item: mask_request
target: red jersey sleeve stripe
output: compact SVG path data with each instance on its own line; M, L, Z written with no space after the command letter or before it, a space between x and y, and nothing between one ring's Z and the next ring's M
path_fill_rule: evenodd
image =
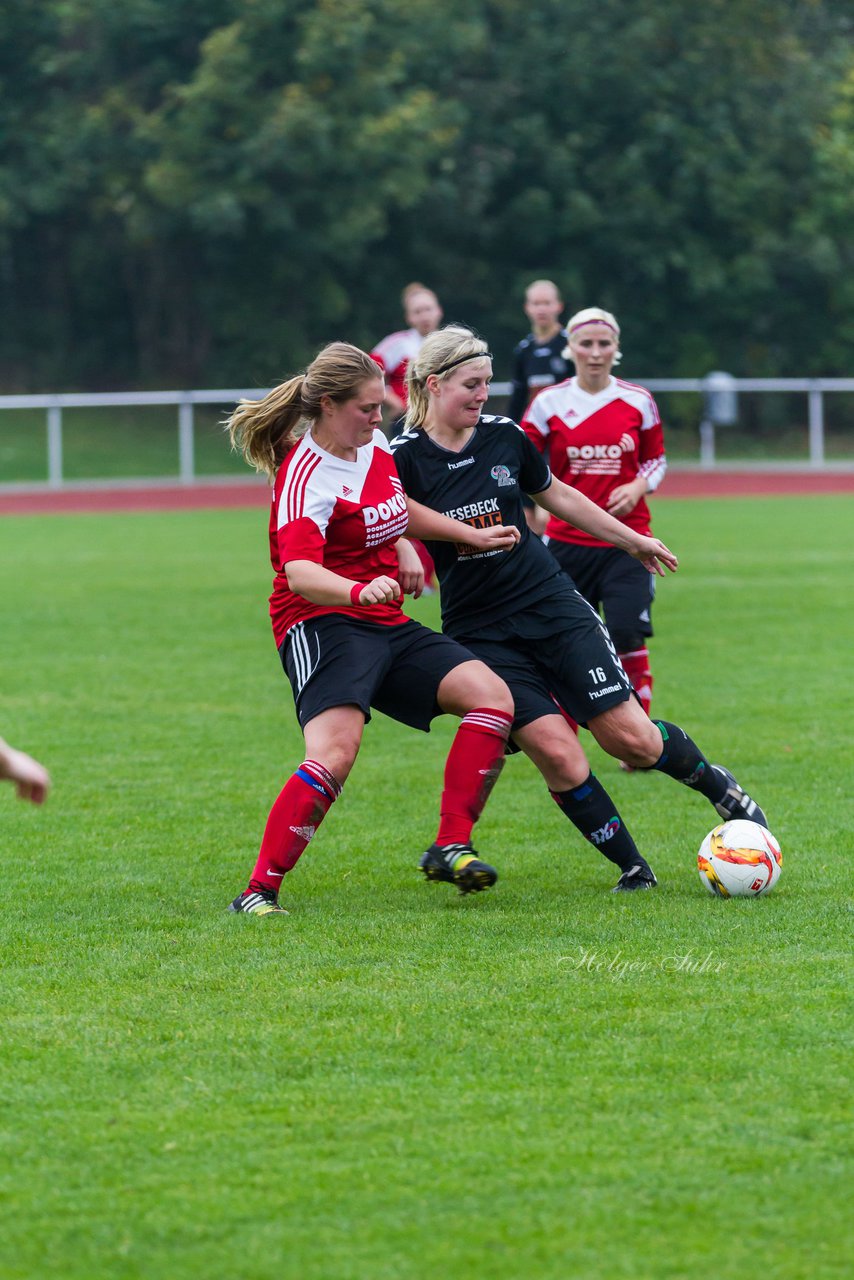
M646 461L639 466L639 474L645 478L650 492L654 491L663 480L667 467L667 462L664 454Z
M283 493L286 521L290 522L299 518L303 515L305 503L305 493L312 474L320 463L321 459L307 450L303 455L295 460L293 469L286 478ZM280 518L280 527L282 522Z
M618 378L615 379L617 386L643 395L647 401L649 405L653 420L650 425L655 425L660 423L660 416L657 405L651 392L646 388L638 384L633 384L627 381Z

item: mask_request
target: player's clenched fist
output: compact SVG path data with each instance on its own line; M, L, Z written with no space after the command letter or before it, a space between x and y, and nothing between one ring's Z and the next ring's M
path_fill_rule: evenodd
M511 526L497 525L481 529L471 528L471 531L467 534L466 541L480 550L509 550L519 542L521 536L517 526Z
M381 575L362 587L359 597L359 603L365 606L387 603L399 597L401 593L399 583L389 576Z

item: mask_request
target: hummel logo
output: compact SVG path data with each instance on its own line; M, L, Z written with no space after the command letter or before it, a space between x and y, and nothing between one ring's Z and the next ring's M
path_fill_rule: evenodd
M592 832L587 836L588 840L598 846L600 846L613 837L620 830L620 821L618 817L614 816L602 827Z

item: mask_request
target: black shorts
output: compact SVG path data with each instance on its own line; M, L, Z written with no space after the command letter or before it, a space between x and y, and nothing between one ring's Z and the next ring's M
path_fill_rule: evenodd
M339 614L328 614L299 623L290 629L278 651L293 690L298 721L301 727L329 708L347 705L358 705L369 722L371 707L413 728L429 731L431 720L442 713L437 701L437 690L444 676L474 656L453 640L409 619L401 624L391 626L359 621Z
M601 611L608 629L613 635L625 635L643 638L652 636L651 611L655 593L655 577L638 560L619 548L582 546L550 539L548 547L561 567L572 579L581 595L596 609Z
M634 696L632 686L617 656L613 643L594 609L567 583L565 590L499 625L492 636L487 633L463 637L460 642L507 682L515 701L514 731L543 716L556 713L556 703L582 726L592 718Z

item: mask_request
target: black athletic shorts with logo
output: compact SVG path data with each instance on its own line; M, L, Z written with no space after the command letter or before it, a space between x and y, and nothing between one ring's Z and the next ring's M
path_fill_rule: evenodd
M633 696L633 689L618 657L612 641L596 612L565 579L558 578L559 587L554 595L479 634L460 637L461 643L507 682L515 701L514 731L543 716L556 713L555 702L577 722L585 726L590 719Z
M651 609L655 593L655 577L637 560L620 548L583 546L549 539L547 546L561 567L572 579L581 595L596 609L601 611L610 634L631 639L631 648L637 647L643 638L652 636Z
M289 630L278 652L293 689L298 720L301 728L323 711L343 705L357 705L369 722L371 707L406 725L428 732L433 718L442 713L437 701L437 690L443 678L456 667L474 656L453 640L410 619L398 625L380 625L332 613L298 623Z

